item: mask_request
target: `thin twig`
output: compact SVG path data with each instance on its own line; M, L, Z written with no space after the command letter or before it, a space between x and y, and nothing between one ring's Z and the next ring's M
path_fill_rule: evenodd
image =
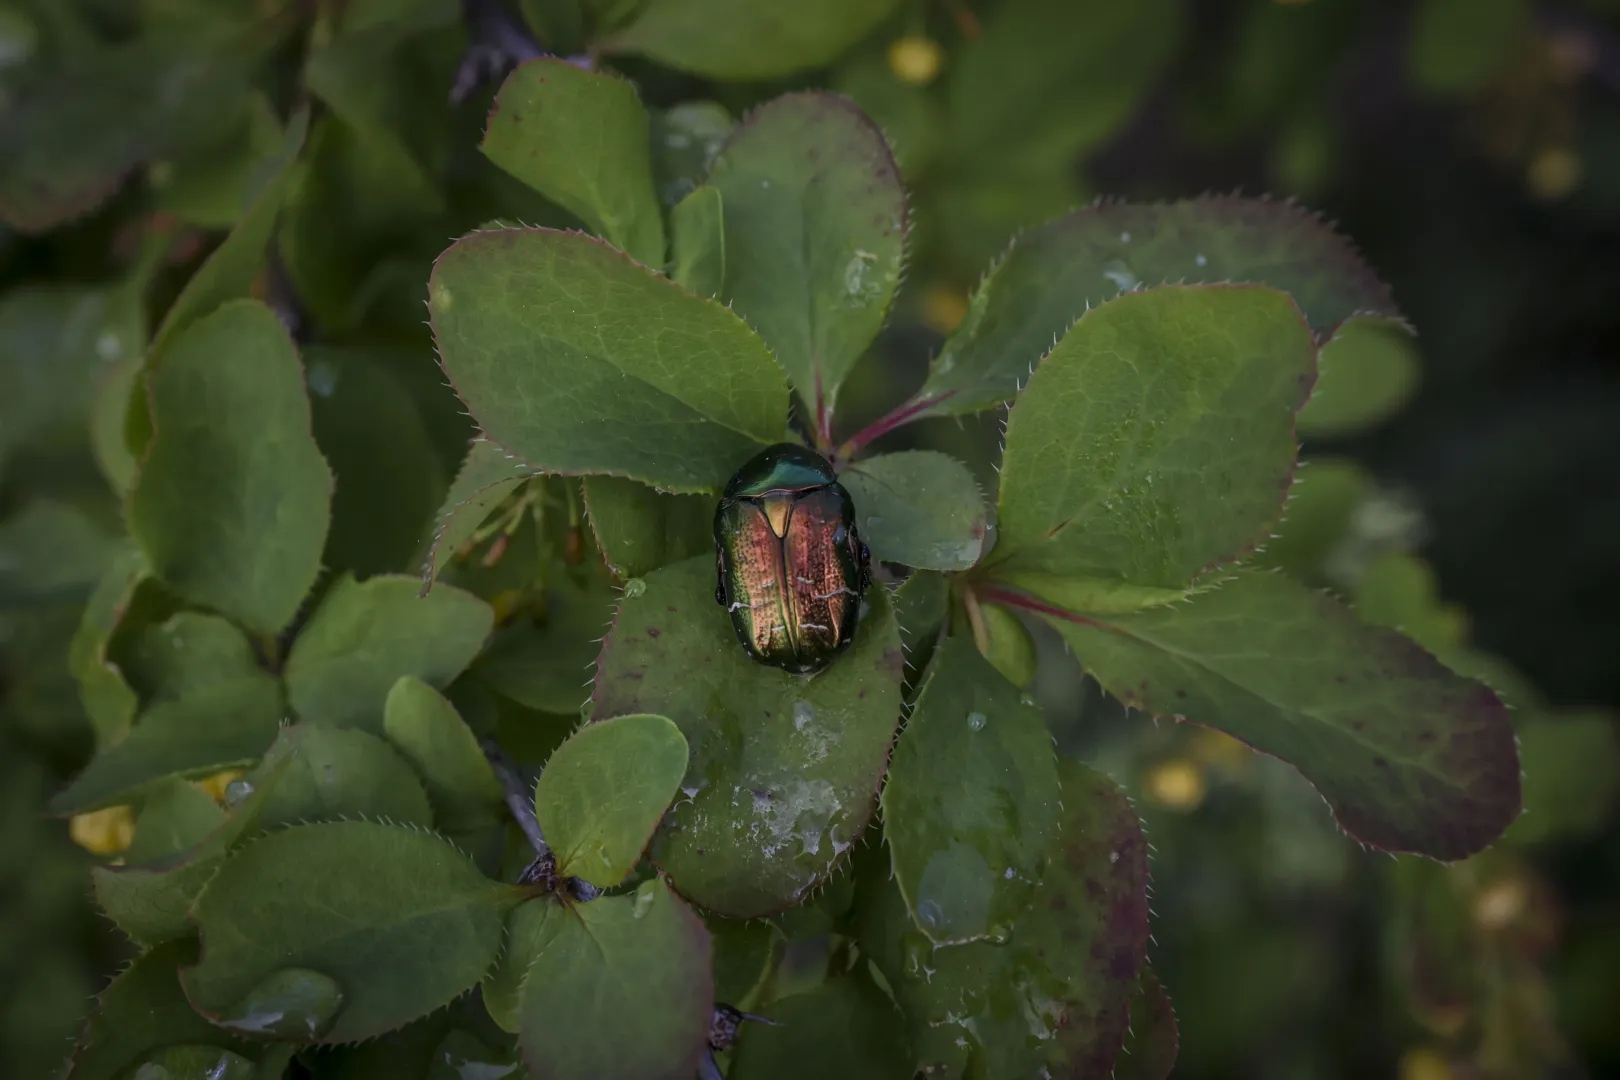
M532 803L532 787L526 783L516 766L501 748L491 739L481 739L481 747L503 789L505 802L512 815L530 843L538 858L545 858L551 854L535 814Z

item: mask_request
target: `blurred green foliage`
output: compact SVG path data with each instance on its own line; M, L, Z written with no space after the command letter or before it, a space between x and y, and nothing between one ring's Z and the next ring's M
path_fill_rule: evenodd
M1620 286L1620 13L1607 2L1272 0L907 0L891 4L805 3L801 23L758 18L761 6L716 0L490 0L6 0L0 3L0 958L0 1075L56 1076L93 996L137 951L89 902L88 871L128 845L129 814L61 821L43 809L90 757L96 671L138 668L139 641L78 639L81 610L119 551L144 415L123 409L143 351L229 295L258 295L295 325L313 412L313 437L340 479L321 564L362 577L411 568L447 491L512 524L503 557L448 562L447 580L491 601L504 628L499 647L447 692L471 727L538 763L571 727L569 694L500 658L600 634L610 601L579 565L583 505L613 492L491 474L462 491L469 422L443 387L422 316L431 261L451 238L495 220L607 230L603 208L548 202L477 151L499 79L463 79L515 41L570 57L589 47L631 78L652 112L649 151L660 201L673 206L698 186L733 120L788 89L825 86L849 96L885 130L911 201L905 288L883 338L850 365L842 394L852 432L906 398L967 306L968 289L1010 238L1100 194L1159 199L1243 186L1333 207L1387 275L1420 337L1360 320L1322 351L1319 389L1298 420L1308 462L1263 561L1415 639L1454 671L1489 682L1515 708L1528 812L1492 851L1456 865L1365 857L1331 828L1315 794L1288 768L1203 729L1150 722L1101 692L1044 624L1003 626L992 662L1039 700L1064 749L1096 763L1134 795L1154 845L1155 970L1176 1000L1182 1077L1594 1077L1620 1067L1620 825L1613 606L1620 597L1615 288ZM145 793L130 861L216 842L223 779L205 801L188 785ZM779 918L777 996L843 962L825 934L850 907L835 880L813 905ZM994 491L1001 425L986 415L930 419L883 437L877 448L952 453ZM501 1074L500 1035L454 1008L408 1030L417 1043ZM405 1039L322 1052L332 1075L399 1076ZM737 1060L769 1072L797 1055L793 1026L742 1045ZM663 561L689 553L675 518L663 536L626 536L623 558ZM856 1033L887 998L852 978L835 984ZM174 598L139 584L120 598L154 628L173 615ZM138 973L170 987L180 956L156 950ZM295 786L265 812L302 816L314 796ZM475 513L449 546L489 553ZM736 985L772 967L745 942ZM228 530L238 541L268 543L262 521ZM511 864L512 853L472 851L483 867ZM564 568L536 588L533 567ZM118 726L117 701L93 721Z

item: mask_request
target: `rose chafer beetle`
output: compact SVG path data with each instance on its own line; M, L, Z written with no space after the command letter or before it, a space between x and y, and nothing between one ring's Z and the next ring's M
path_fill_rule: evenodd
M747 462L731 479L716 510L714 525L718 580L715 599L728 610L738 639L756 660L799 674L812 674L825 668L853 639L862 595L870 582L870 556L858 535L852 499L827 461L806 447L785 443L771 446Z

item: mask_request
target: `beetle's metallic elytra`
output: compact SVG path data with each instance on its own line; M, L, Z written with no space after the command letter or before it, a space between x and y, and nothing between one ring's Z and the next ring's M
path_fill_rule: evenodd
M858 536L852 499L826 460L803 446L785 443L767 448L748 462L732 477L717 508L714 526L717 556L717 601L728 610L738 639L756 660L796 673L812 674L826 667L853 639L862 595L869 582L869 552Z

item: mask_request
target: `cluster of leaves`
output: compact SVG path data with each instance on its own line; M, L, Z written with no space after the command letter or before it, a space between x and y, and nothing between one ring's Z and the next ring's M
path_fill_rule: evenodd
M159 229L125 283L100 295L94 352L113 362L90 409L98 464L123 501L127 538L49 503L10 524L64 574L98 573L68 658L98 749L51 807L65 816L133 806L134 844L92 874L97 904L143 951L103 994L78 1041L68 1075L281 1076L467 1075L687 1077L724 1059L730 1076L1166 1075L1176 1052L1170 1001L1146 960L1147 846L1135 810L1112 779L1055 749L1028 689L1037 673L1031 626L1053 630L1120 702L1222 730L1297 767L1362 843L1457 860L1491 843L1518 814L1518 760L1504 708L1491 691L1254 555L1280 518L1297 462L1296 424L1376 413L1402 391L1354 401L1360 366L1400 355L1402 328L1389 294L1339 236L1293 205L1237 198L1090 206L1022 234L989 269L920 388L868 428L844 429L839 395L889 315L907 256L910 214L899 168L879 127L843 97L796 91L762 102L738 123L711 101L648 112L631 83L588 62L534 59L501 86L475 157L466 112L379 96L376 86L446 90L460 53L455 4L323 8L292 108L252 85L253 60L287 46L295 11L244 21L175 9L197 37L156 34L90 55L130 80L93 79L88 118L122 96L118 138L62 140L58 83L36 86L7 135L29 149L0 177L0 212L14 228L47 229L98 204L138 165L179 221L231 230L184 278L148 341L143 312L171 239ZM849 652L810 680L753 664L713 601L712 500L739 464L783 438L803 438L836 464L882 572ZM830 61L889 14L886 5L819 4L779 23L752 5L653 0L643 5L524 5L548 42L731 79L786 73ZM965 464L937 451L867 452L903 423L1009 409L998 490L988 500ZM785 942L829 938L819 977L795 980ZM425 294L448 392L409 334ZM1043 35L1015 3L1003 33L1015 52ZM1092 136L1072 130L1031 153L1070 156ZM466 233L423 274L419 257L446 232ZM154 66L191 91L148 96ZM238 770L218 800L189 781ZM400 328L391 345L360 344L359 328ZM753 1009L775 1024L744 1023L719 1006Z

